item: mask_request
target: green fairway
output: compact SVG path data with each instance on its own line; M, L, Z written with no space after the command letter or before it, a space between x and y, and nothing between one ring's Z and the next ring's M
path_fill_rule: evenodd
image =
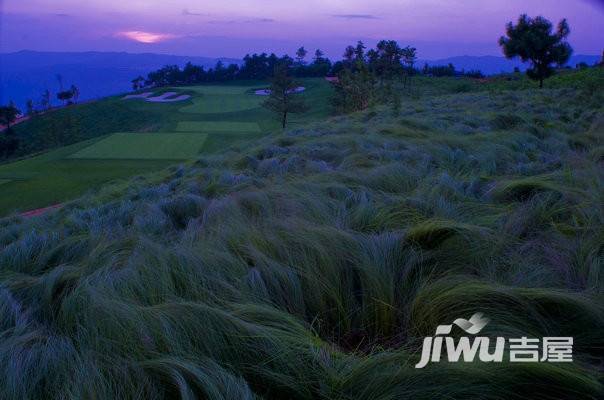
M251 110L260 107L263 100L262 96L257 96L251 93L255 87L259 87L263 85L237 86L217 86L213 85L209 86L201 86L191 87L187 89L199 95L192 98L193 104L187 105L179 110L184 113L205 114L226 113L247 110Z
M262 132L257 122L237 122L233 121L229 122L217 121L182 121L184 122L179 122L176 130L179 132L190 132L213 133L238 133L242 132L249 133L253 133Z
M68 158L79 159L113 159L182 160L194 158L200 151L208 135L191 133L116 133L100 141L73 154Z
M211 94L193 98L193 104L183 107L180 111L184 113L203 114L208 114L232 112L252 109L260 107L263 100L261 96L257 96L250 94Z
M175 103L150 103L140 99L123 100L123 96L117 96L90 103L73 106L37 116L15 127L15 131L25 145L22 156L45 151L47 153L0 165L0 217L15 211L25 211L70 200L111 181L162 169L182 160L190 160L204 153L219 152L232 146L241 146L266 134L280 130L278 121L269 111L261 107L263 97L250 94L255 89L266 87L267 82L255 82L175 88L154 89L154 96L168 91L192 95L191 100ZM306 114L292 115L289 126L294 127L325 118L329 113L330 86L324 79L303 79L300 83L308 89L302 95L311 108Z
M15 211L25 211L60 203L70 200L104 184L116 180L163 169L174 163L174 160L97 160L69 159L70 155L91 145L96 140L90 140L61 148L41 155L8 164L0 165L0 181L5 183L0 185L0 213L5 214Z

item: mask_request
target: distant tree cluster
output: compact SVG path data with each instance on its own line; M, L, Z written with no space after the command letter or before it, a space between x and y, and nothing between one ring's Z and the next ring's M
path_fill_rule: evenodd
M456 75L456 70L453 64L449 63L448 65L441 65L431 66L426 63L422 70L422 74L427 76L440 77L451 77Z
M321 50L317 49L311 62L306 62L307 52L302 46L296 53L295 60L287 55L279 57L273 53L249 54L244 57L242 65L232 64L226 66L221 60L212 68L206 69L202 66L198 66L189 62L182 68L176 65L166 66L156 71L149 73L146 79L142 77L138 77L132 81L133 90L139 90L149 86L159 87L164 86L189 85L214 82L224 82L236 80L265 80L272 77L277 66L286 65L292 76L301 78L306 77L320 77L328 75L332 68L332 63Z
M435 77L458 77L481 78L485 78L484 74L479 70L457 70L454 65L450 63L447 65L439 65L431 66L426 63L421 70L421 74L426 76Z
M77 103L80 93L78 88L74 85L73 85L69 88L71 89L61 91L57 93L57 99L63 102L64 105L68 105Z
M65 90L63 83L63 78L61 74L57 74L56 78L59 84L60 89L57 95L57 99L61 101L65 105L69 105L77 103L80 94L79 90L75 85L71 85L69 89ZM43 93L45 98L47 94L50 98L50 93ZM43 99L43 103L46 103L46 99ZM50 103L50 101L47 102Z
M336 112L344 113L357 111L365 109L376 103L391 102L396 113L400 106L401 98L400 89L395 88L395 82L402 82L404 89L411 85L411 77L419 73L414 66L417 59L416 49L410 46L402 47L394 40L383 40L378 42L375 48L367 50L366 46L360 41L354 46L348 46L345 50L341 64L336 63L337 79L334 85L335 93L332 102Z
M52 107L52 96L50 91L47 88L42 94L38 102L31 99L26 100L25 115L32 116L40 112L49 111ZM78 102L80 95L80 91L77 86L73 85L68 89L66 91L63 87L62 79L61 75L57 75L60 85L60 89L56 94L56 98L64 104L65 106L74 104Z
M0 124L3 128L0 134L0 159L11 157L27 144L19 138L12 128L12 126L22 114L12 100L7 106L0 106ZM43 93L38 103L30 99L26 101L25 107L25 115L32 116L41 111L49 111L52 107L52 97L51 92L47 89ZM61 101L66 105L77 103L80 95L80 90L73 84L69 89L65 90L63 86L63 79L61 75L56 76L60 89L56 95L57 99ZM55 126L49 126L46 133L48 138L57 137L63 134L63 129ZM58 139L57 144L62 143Z

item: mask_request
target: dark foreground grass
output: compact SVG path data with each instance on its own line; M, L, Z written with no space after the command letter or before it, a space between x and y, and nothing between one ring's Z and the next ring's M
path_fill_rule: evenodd
M383 108L293 129L224 154L204 157L186 167L104 188L53 213L34 219L10 218L0 221L0 397L8 399L407 399L597 399L603 397L602 370L604 321L602 260L604 240L602 198L604 184L602 164L591 152L601 144L602 92L587 95L581 90L565 88L539 91L459 94L406 101L400 117ZM433 335L435 327L481 311L492 320L484 334L511 337L573 336L575 340L573 364L439 363L415 370L423 337ZM510 125L491 123L498 114L514 115L522 119Z

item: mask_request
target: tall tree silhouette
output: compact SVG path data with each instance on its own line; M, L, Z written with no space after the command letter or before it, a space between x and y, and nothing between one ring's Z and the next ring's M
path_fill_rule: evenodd
M301 97L296 94L296 89L300 86L288 75L288 65L280 64L276 66L270 89L270 97L263 103L263 107L275 113L279 117L283 130L286 126L289 113L304 113L308 108Z
M527 71L529 78L538 81L541 89L545 79L554 74L553 64L560 66L568 62L573 50L566 40L570 33L570 29L566 19L561 20L554 33L552 23L543 17L531 18L524 14L519 17L517 25L509 22L506 27L506 35L500 38L499 43L506 57L511 59L519 56L523 62L530 62L531 66Z
M296 61L297 65L301 66L305 64L305 59L308 53L306 49L302 45L296 52Z
M364 63L365 61L365 51L366 47L362 41L358 41L354 52L355 54L355 61Z
M20 113L19 109L11 102L9 105L0 107L0 123L6 126L7 131L10 131L12 125L15 121Z
M77 103L79 99L80 93L78 86L72 85L70 89L70 90L72 94L72 98L74 103Z

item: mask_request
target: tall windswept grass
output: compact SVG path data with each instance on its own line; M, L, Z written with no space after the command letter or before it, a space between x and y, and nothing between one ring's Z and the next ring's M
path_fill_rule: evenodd
M191 165L169 169L161 174L105 188L46 216L30 219L13 216L0 222L0 399L367 399L595 399L604 397L602 374L604 318L604 231L602 147L602 103L593 100L602 92L560 88L552 90L427 96L406 102L402 119L383 109L334 119L258 142L256 147L199 160ZM415 370L424 337L433 335L437 326L482 311L491 321L484 333L495 336L574 336L573 364L521 364L439 363Z

